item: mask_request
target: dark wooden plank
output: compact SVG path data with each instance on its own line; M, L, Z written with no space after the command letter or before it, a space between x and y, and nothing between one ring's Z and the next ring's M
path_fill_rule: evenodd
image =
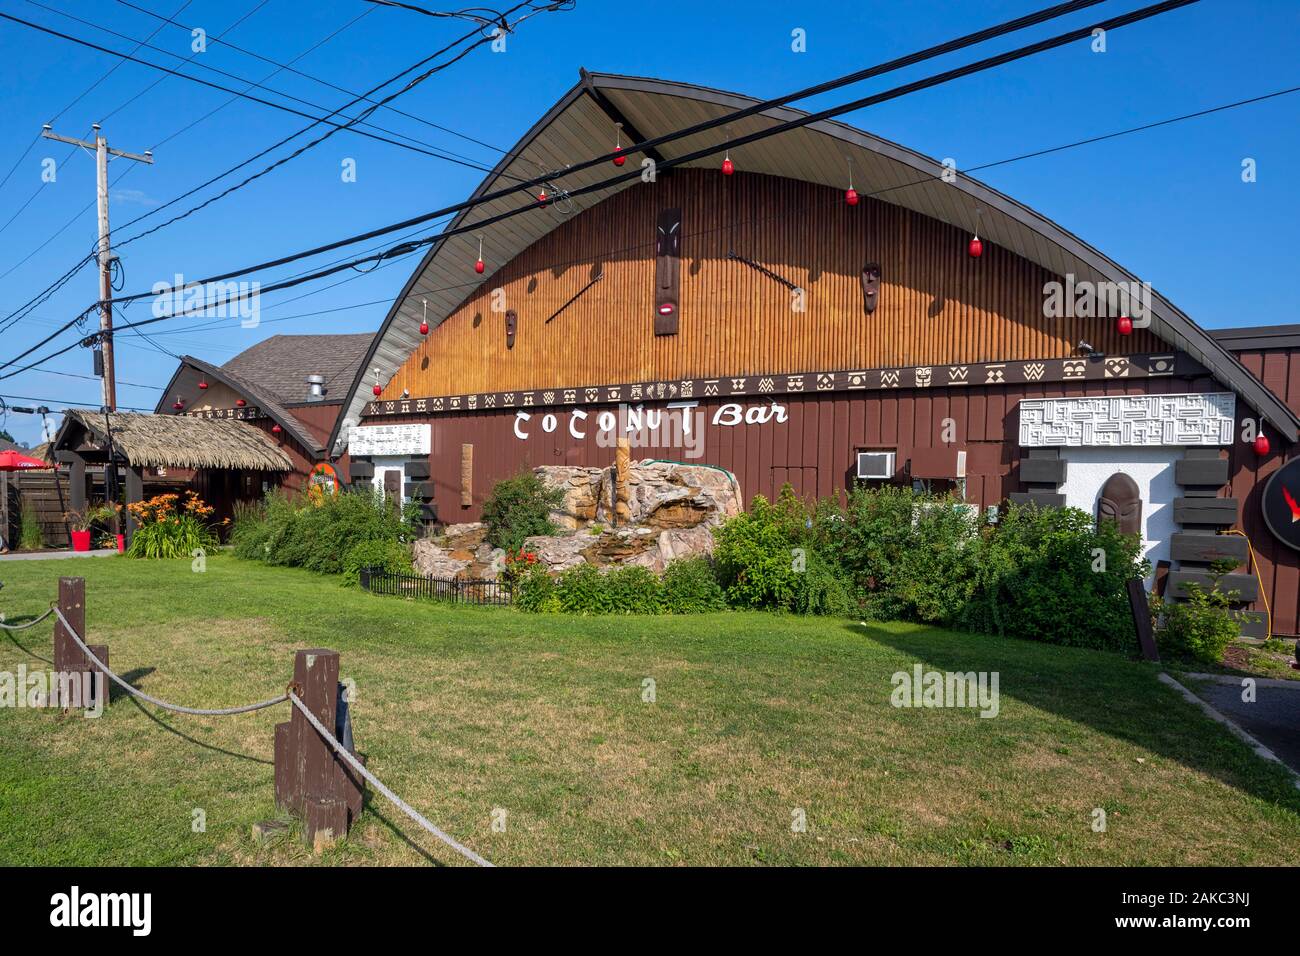
M1182 532L1171 535L1170 558L1180 561L1211 562L1218 560L1234 559L1241 563L1247 559L1248 551L1246 539L1236 535L1219 535Z
M1185 525L1208 525L1231 526L1237 522L1239 504L1236 498L1179 497L1174 500L1174 519L1177 523Z
M1159 661L1159 656L1154 639L1151 616L1144 583L1141 578L1131 578L1126 584L1132 614L1140 650L1144 659L1151 661Z
M1175 481L1180 485L1204 485L1221 486L1227 483L1229 478L1229 462L1225 459L1210 459L1186 458L1175 462Z
M1259 583L1253 574L1228 574L1222 576L1219 583L1219 589L1225 593L1233 591L1239 592L1239 600L1243 603L1251 603L1258 599L1259 591ZM1185 569L1170 572L1167 593L1170 598L1184 597L1185 593L1183 585L1194 582L1209 591L1213 583L1213 576L1207 571Z
M1059 458L1051 459L1031 457L1020 459L1020 480L1025 483L1040 483L1058 486L1065 482L1067 461Z

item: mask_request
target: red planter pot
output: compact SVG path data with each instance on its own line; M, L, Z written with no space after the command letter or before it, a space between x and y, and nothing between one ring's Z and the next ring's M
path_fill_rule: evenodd
M91 531L86 530L82 531L71 531L71 537L73 550L79 552L88 552L91 548Z

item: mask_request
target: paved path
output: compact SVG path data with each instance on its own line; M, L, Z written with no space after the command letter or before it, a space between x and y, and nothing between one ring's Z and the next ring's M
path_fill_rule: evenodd
M1253 736L1295 771L1300 774L1300 682L1289 682L1291 687L1256 686L1256 701L1249 703L1243 702L1240 683L1231 684L1209 683L1188 678L1188 685L1195 693Z
M92 557L104 557L118 554L117 549L97 549L85 552L63 551L39 552L12 552L0 555L0 562L11 561L60 560L64 559Z

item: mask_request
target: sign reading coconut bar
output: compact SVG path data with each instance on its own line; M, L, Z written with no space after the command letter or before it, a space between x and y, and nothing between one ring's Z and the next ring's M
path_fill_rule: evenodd
M1024 447L1082 446L1219 446L1232 444L1235 415L1235 395L1231 393L1209 393L1036 399L1024 399L1019 404L1019 444Z
M428 455L431 450L431 424L403 424L356 426L350 430L348 445L349 453L352 457L369 456L397 456Z

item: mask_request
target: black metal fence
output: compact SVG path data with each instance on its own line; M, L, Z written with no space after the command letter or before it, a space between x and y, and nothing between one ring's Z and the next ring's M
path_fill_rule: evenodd
M359 575L362 588L373 593L446 601L458 603L489 605L508 605L512 602L510 586L502 582L473 579L465 580L392 572L379 567L363 568Z

